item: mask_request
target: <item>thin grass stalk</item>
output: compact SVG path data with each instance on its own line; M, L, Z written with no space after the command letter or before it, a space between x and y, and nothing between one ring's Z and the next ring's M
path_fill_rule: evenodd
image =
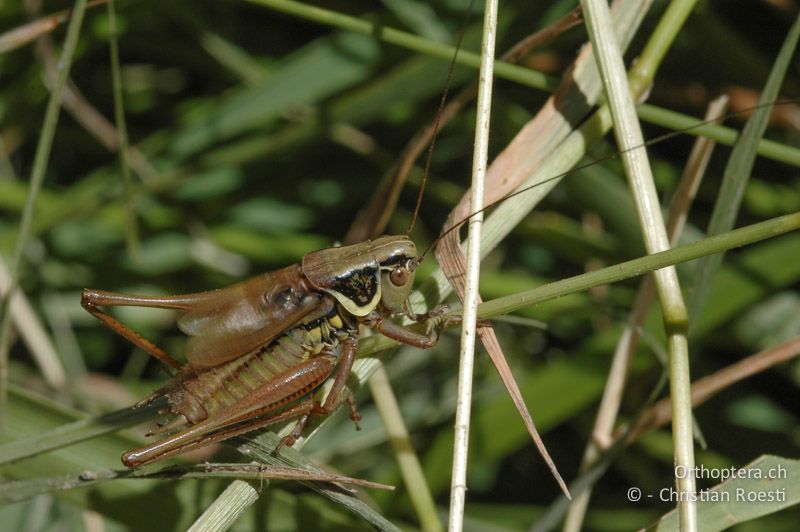
M257 462L285 467L300 468L315 472L324 472L296 448L283 448L280 454L276 455L272 452L281 440L281 435L268 432L254 438L240 438L239 450L253 457ZM315 482L303 482L304 485L309 487L327 499L358 516L378 530L385 530L400 531L397 527L385 518L376 510L360 498L344 491L339 487L333 487ZM302 444L311 434L303 440L297 442Z
M350 31L375 36L385 42L403 47L420 53L450 61L456 51L455 47L447 45L406 32L391 28L357 17L347 15L334 11L320 8L292 0L247 0L253 3L274 9L281 12ZM558 79L524 67L498 61L493 68L497 75L505 79L511 79L527 85L550 91L554 90L558 84ZM457 53L456 64L479 69L483 61L481 55L461 49Z
M140 245L138 223L133 202L134 198L134 191L129 160L129 146L123 99L123 94L119 56L118 35L114 0L109 0L107 7L109 21L110 41L110 56L114 102L114 109L116 125L119 161L124 193L124 199L127 221L125 228L126 241L129 254L134 261L138 261Z
M426 532L438 532L444 529L438 516L434 499L427 482L419 459L411 443L409 433L403 420L401 411L384 366L380 365L370 378L368 383L372 397L384 423L404 483L412 505L419 519L422 530Z
M724 234L634 259L565 279L549 283L532 289L501 297L482 303L479 308L479 318L489 319L497 315L506 314L522 308L605 284L617 282L673 265L750 244L800 229L800 213L793 213L743 227Z
M93 488L99 485L120 480L141 480L145 481L154 479L167 480L174 482L180 480L210 480L215 479L248 481L263 489L270 480L282 480L315 483L320 486L327 484L332 489L354 486L391 491L393 487L388 485L345 476L299 468L286 467L253 463L206 463L188 467L168 466L152 471L144 468L123 471L110 469L90 470L49 477L38 477L26 480L8 481L0 483L0 504L4 505L23 501L39 495L53 494L59 491Z
M741 134L739 130L729 127L716 124L706 124L698 126L696 118L680 113L645 103L637 106L637 113L641 119L653 125L684 132L689 135L708 138L726 146L733 146ZM760 138L756 145L756 149L759 156L794 166L800 166L800 149L770 139ZM633 66L633 72L639 72L639 64ZM793 100L785 100L783 104L795 104ZM774 105L781 105L781 100ZM647 71L642 70L643 75Z
M58 78L48 101L41 133L34 159L29 190L19 229L17 242L14 251L10 268L10 278L9 289L0 309L1 320L0 325L0 436L5 430L5 413L8 390L7 386L8 372L7 362L10 344L12 316L9 311L10 303L17 288L22 264L22 257L30 236L36 202L46 171L58 120L62 95L65 87L75 51L86 6L88 0L77 0L72 14L59 64Z
M625 327L616 347L593 429L585 450L581 467L582 474L586 474L602 456L603 450L608 448L612 442L614 425L616 421L628 376L629 367L637 346L639 337L638 329L643 323L655 295L655 288L652 275L648 275L641 284ZM676 245L685 224L687 214L703 176L715 144L710 139L698 139L695 143L682 178L671 203L668 230L671 246ZM588 484L585 490L578 495L571 505L567 514L563 530L569 532L580 530L591 495L594 484ZM728 101L727 96L721 96L712 102L707 110L706 116L709 120L725 112Z
M704 138L696 141L690 154L681 180L670 203L670 215L667 226L671 246L677 245L686 223L689 211L694 200L716 144L712 139ZM729 99L725 94L710 102L706 115L709 120L717 116L724 115L728 107Z
M481 64L478 85L477 110L471 186L471 212L479 213L470 219L468 228L467 251L467 265L460 348L460 359L456 408L454 454L451 482L450 507L448 529L453 532L462 530L466 495L466 483L473 373L477 323L478 291L480 268L481 229L483 220L482 214L486 171L488 163L488 150L496 34L498 0L487 0L485 5L481 51Z
M607 3L603 0L582 0L588 30L605 88L614 122L617 141L623 151L622 160L633 194L648 254L670 249L669 241L651 171L637 117L621 54L615 38ZM694 469L694 451L688 345L688 317L675 267L670 267L653 272L663 315L669 353L670 389L673 408L673 421L674 465L692 473ZM679 496L678 506L681 529L690 532L697 530L694 474L688 473L676 476L676 485Z

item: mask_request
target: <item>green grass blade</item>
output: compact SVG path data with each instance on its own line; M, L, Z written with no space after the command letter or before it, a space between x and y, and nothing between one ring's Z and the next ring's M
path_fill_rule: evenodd
M717 235L729 230L733 227L738 214L746 186L753 168L757 152L756 145L765 132L772 108L766 104L775 100L800 38L800 16L798 16L785 39L766 84L759 99L759 104L764 106L756 109L746 125L734 148L725 170L721 187L714 208L707 232L711 236ZM705 258L699 263L692 284L688 307L690 316L695 320L699 317L705 305L711 286L711 281L717 272L725 254L719 254Z
M41 410L46 411L61 420L61 425L52 430L42 433L32 428L25 431L30 435L16 434L17 440L0 445L0 466L51 451L151 420L157 416L159 408L163 408L163 404L155 404L140 408L132 407L94 417L85 417L78 411L12 385L10 390L14 400L22 408L29 411Z
M739 475L698 494L701 498L698 502L698 519L703 525L703 530L711 532L727 529L737 524L771 514L800 503L800 460L774 456L763 456L740 468L727 468L722 471ZM657 523L647 529L661 532L678 531L677 516L675 512L670 512Z

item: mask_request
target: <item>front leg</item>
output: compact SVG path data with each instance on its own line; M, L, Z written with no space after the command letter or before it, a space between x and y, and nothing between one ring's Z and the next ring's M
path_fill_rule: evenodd
M447 326L459 322L461 318L455 317L449 317L442 314L443 310L439 306L426 315L419 315L427 319L430 328L427 334L418 333L384 318L380 313L374 311L367 315L363 321L369 326L384 336L405 344L424 349L430 348L437 343L440 332Z

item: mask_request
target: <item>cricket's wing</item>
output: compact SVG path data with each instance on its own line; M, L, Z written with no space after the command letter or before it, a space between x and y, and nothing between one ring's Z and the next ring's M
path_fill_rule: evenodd
M318 291L307 289L301 269L297 264L283 269L261 275L223 289L184 296L187 304L180 306L184 313L178 319L178 328L189 336L186 352L187 361L197 366L209 367L218 365L253 351L267 344L306 316L318 307L324 295Z

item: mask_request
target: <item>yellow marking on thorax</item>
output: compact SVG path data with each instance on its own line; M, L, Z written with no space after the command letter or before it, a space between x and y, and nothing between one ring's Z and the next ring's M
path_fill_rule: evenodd
M316 326L305 331L305 337L302 343L303 348L307 350L308 354L303 358L319 354L325 347L334 346L338 343L338 332L343 329L345 324L341 317L337 313L329 317L320 320Z

